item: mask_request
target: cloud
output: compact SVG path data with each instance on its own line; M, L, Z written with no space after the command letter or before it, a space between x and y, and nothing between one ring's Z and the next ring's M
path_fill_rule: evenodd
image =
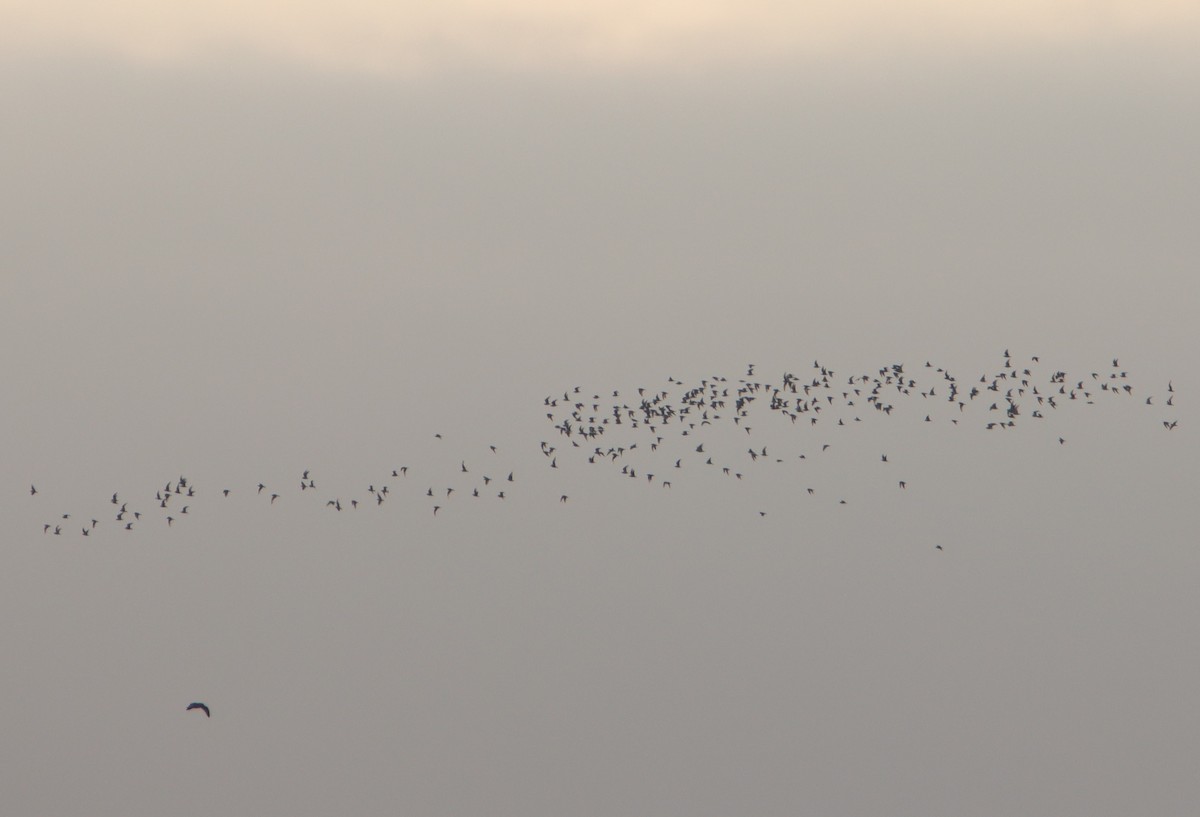
M1027 47L1076 47L1134 39L1181 40L1200 29L1200 5L1188 0L906 0L619 0L572 2L557 0L417 0L401 3L384 0L258 0L249 3L232 0L114 0L102 4L77 0L44 0L38 4L0 0L0 44L8 53L32 56L100 53L148 62L208 62L239 54L328 70L413 75L481 65L505 70L616 69L645 66L675 68L726 62L740 63L792 59L865 59L898 52L959 54Z

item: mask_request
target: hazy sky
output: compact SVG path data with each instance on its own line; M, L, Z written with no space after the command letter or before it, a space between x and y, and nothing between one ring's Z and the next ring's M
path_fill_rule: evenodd
M401 76L452 71L464 65L539 72L575 68L606 70L648 67L673 73L712 63L775 63L815 58L841 62L869 61L883 54L937 52L958 57L1013 50L1106 47L1125 41L1171 43L1186 49L1195 42L1200 9L1185 0L1082 2L1075 0L979 0L967 4L941 0L830 2L802 2L709 0L641 2L491 2L476 0L397 3L357 0L336 4L309 2L115 2L102 4L72 1L0 4L6 50L24 54L95 52L156 64L199 63L220 54L253 55L282 60L300 67Z
M1200 175L1195 3L981 3L231 4L0 4L0 196L4 566L0 574L0 791L15 814L511 815L1110 815L1182 813L1198 799L1196 447L1192 436ZM924 377L926 359L973 381L1003 365L1002 351L1082 381L1120 361L1136 392L997 433L975 421L923 423L920 397L860 426L800 428L756 418L752 441L789 456L786 465L747 460L742 428L713 428L709 447L745 470L744 480L681 469L669 491L588 463L545 419L547 395L633 393L714 376L809 374L816 358L843 377L898 363ZM185 473L197 494L169 528L153 496ZM144 514L131 532L116 522L112 494ZM468 496L483 474L504 483L507 498ZM425 491L458 486L435 518ZM637 453L642 474L675 445ZM377 506L366 488L386 484L394 497ZM183 709L195 699L212 707L212 719ZM559 446L554 470L538 442Z

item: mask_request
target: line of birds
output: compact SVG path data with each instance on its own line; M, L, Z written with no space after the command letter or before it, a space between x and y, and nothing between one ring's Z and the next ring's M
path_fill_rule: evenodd
M458 458L453 477L446 477L447 468L413 469L408 465L400 465L366 488L365 494L345 498L335 494L322 497L324 507L336 512L354 511L362 507L379 507L400 495L399 485L404 485L409 492L424 496L428 510L435 517L461 500L508 500L517 481L516 468L499 460L497 446L491 444L487 449L487 464L477 468L468 465L467 459ZM166 481L151 497L146 494L137 499L128 499L119 491L114 491L107 502L114 508L112 519L120 531L132 531L152 521L170 529L187 517L194 515L192 508L212 495L198 490L189 477L182 475ZM286 497L286 489L260 482L245 491L269 507ZM66 511L50 522L42 522L43 535L63 535L76 515ZM311 470L306 468L299 476L297 493L319 497L316 479ZM78 535L90 538L100 527L104 513L84 516ZM416 474L436 474L442 481L440 487L425 481L423 491L415 487L415 479L410 479L410 471ZM214 493L222 499L229 499L236 491L227 487ZM30 484L29 495L36 498L42 493L35 484ZM435 439L445 439L438 433Z

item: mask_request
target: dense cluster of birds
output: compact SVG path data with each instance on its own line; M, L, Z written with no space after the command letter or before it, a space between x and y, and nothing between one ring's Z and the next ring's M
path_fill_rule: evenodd
M559 455L571 452L593 466L607 466L623 477L668 489L700 468L740 481L765 463L777 464L826 454L839 440L843 429L904 413L915 404L920 408L907 416L930 424L975 425L994 433L1010 431L1110 399L1136 402L1172 413L1160 422L1167 431L1176 430L1174 384L1169 381L1159 393L1144 393L1114 357L1110 368L1073 377L1063 370L1044 371L1039 356L1017 361L1006 348L997 370L963 378L928 361L914 372L900 362L870 372L840 373L816 360L807 376L784 371L778 378L760 378L751 363L742 377L707 376L690 383L671 377L659 388L640 387L629 393L613 390L610 399L577 386L543 399L543 410L555 434L540 443L543 456L557 469ZM770 451L764 432L771 430L770 442L780 442L779 425L802 431ZM895 488L906 490L910 481L896 474ZM878 462L889 463L888 452L878 452ZM1066 445L1066 437L1055 434L1057 445ZM815 496L817 489L808 485L803 493Z
M1167 413L1158 417L1167 432L1177 428L1173 382L1156 392L1142 390L1114 358L1106 369L1072 377L1062 370L1045 370L1038 356L1018 361L1005 350L997 370L963 378L929 361L912 372L902 363L889 364L871 372L840 373L816 360L807 376L785 371L776 378L759 378L752 363L740 378L711 375L689 383L670 376L661 387L611 391L609 400L578 385L543 399L542 406L553 434L540 442L541 461L558 476L560 455L650 486L669 489L699 472L739 481L765 465L829 457L843 430L885 418L907 417L923 423L978 427L993 433L1006 432L1107 400L1124 400ZM440 465L429 468L401 464L368 477L357 491L328 493L309 469L296 475L294 482L200 489L185 474L155 483L161 487L132 494L112 491L105 513L56 512L41 522L44 536L92 536L107 529L126 533L150 526L168 530L193 517L196 504L244 496L266 507L288 504L297 493L335 513L382 507L403 494L434 518L470 503L503 501L511 498L519 468L501 456L497 445L453 454L447 444ZM911 481L893 464L895 488L906 491ZM819 488L812 482L798 482L800 496L817 496ZM560 491L568 478L553 484L556 501L567 504L570 495ZM873 455L882 464L892 463L886 450ZM37 502L43 492L31 484L28 493ZM1049 439L1065 446L1067 439L1056 431ZM795 429L795 435L783 437L779 429ZM436 446L446 445L438 432ZM812 467L800 474L807 481ZM845 505L844 495L831 498Z

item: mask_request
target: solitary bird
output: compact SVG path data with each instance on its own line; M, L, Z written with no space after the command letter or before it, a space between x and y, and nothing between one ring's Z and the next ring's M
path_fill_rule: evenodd
M199 702L193 702L187 706L186 711L199 710L203 711L206 717L211 717L210 709L205 703Z

